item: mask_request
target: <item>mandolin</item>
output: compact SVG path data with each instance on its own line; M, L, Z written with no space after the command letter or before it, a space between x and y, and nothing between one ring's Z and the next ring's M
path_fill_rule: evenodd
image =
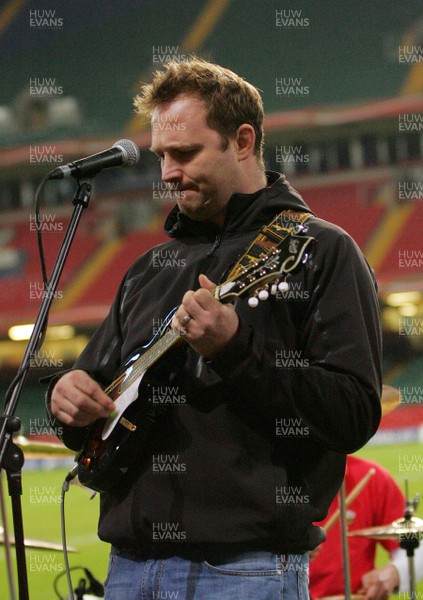
M177 331L170 328L170 324L175 308L167 318L160 332L145 346L131 357L105 391L114 401L116 409L108 418L99 420L89 427L86 440L81 450L75 458L78 464L78 476L81 483L92 489L102 492L114 492L120 488L124 477L147 452L148 440L158 416L164 409L142 398L142 380L147 372L165 353L178 344L186 343ZM236 298L249 294L249 306L254 306L269 296L268 287L271 294L287 289L286 277L302 262L306 262L308 255L305 251L313 240L310 236L291 234L256 259L251 258L246 266L240 266L231 277L214 289L214 297L221 302L234 302Z

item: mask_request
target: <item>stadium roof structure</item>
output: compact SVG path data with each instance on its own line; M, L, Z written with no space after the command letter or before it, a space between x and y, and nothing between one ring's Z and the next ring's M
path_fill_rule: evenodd
M176 3L165 0L122 0L115 2L92 0L88 3L61 3L3 0L0 4L0 53L7 68L3 69L0 91L0 108L9 109L16 120L13 128L0 128L0 145L19 145L43 139L95 136L100 137L114 136L126 131L136 134L138 125L134 125L132 103L139 81L148 81L153 70L169 58L180 61L194 53L235 70L262 90L266 113L284 113L312 107L341 105L379 100L416 90L414 70L419 69L422 59L422 10L420 1L395 2L358 0L348 3L331 0L306 3L250 0L180 0ZM44 100L55 101L55 118L40 127L39 118L30 122L22 116L34 100L39 111ZM60 101L74 99L68 120L60 121Z
M84 3L50 3L38 0L0 0L0 53L7 68L3 69L0 90L0 180L28 171L28 145L49 141L66 160L89 155L112 145L119 138L128 136L144 149L149 146L149 131L134 117L132 102L140 81L149 81L153 70L161 67L166 59L184 60L193 53L231 68L256 85L262 91L266 113L265 130L270 143L281 133L288 140L290 135L328 136L339 127L357 131L369 122L393 125L399 114L423 114L423 12L420 0L397 2L358 0L349 3L329 0L308 3L247 0L121 0L114 2L95 0ZM421 202L403 210L396 222L386 204L367 205L358 201L359 192L370 195L384 189L387 174L371 170L350 185L344 172L340 180L314 186L311 178L302 183L309 199L317 204L321 217L331 219L361 236L360 246L370 253L384 286L402 285L405 271L398 270L398 243L405 252L416 252L423 217ZM129 264L137 253L160 240L161 232L153 228L147 235L131 232L110 245L94 235L89 224L82 234L84 252L76 251L63 281L67 305L52 312L52 322L95 323L104 316L121 276L113 265ZM1 334L11 322L33 314L41 290L34 287L34 299L28 298L28 284L35 285L38 268L28 240L27 216L23 225L12 223L18 260L17 272L3 280L3 294L0 298ZM412 270L404 283L422 291L421 273ZM104 268L112 274L113 284L107 290L100 287ZM2 110L11 117L2 121ZM356 214L348 203L355 201ZM84 261L90 252L94 261ZM330 190L331 202L324 201Z

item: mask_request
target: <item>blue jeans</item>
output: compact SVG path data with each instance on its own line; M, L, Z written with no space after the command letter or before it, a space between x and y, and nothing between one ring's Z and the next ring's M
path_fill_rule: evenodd
M243 600L308 600L308 553L303 555L279 555L261 551L254 551L239 554L212 564L208 562L194 562L176 557L146 561L133 559L126 555L111 554L106 582L105 600Z

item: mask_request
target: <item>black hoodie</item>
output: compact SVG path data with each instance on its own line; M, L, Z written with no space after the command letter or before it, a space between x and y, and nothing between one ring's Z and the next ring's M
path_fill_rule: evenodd
M241 322L236 336L215 359L206 364L188 345L172 351L162 370L155 373L153 393L177 392L178 399L159 416L148 448L118 493L102 494L99 537L119 547L147 555L182 553L185 547L260 548L283 553L302 553L318 545L324 538L321 529L311 524L323 519L343 479L346 455L363 446L376 431L380 418L380 379L381 339L376 288L372 273L356 244L342 229L312 216L305 225L315 242L311 258L289 278L290 288L250 309L246 298L239 298L235 307ZM172 240L149 250L127 272L110 312L75 365L106 386L135 350L147 343L163 318L180 302L185 291L198 288L198 273L205 273L212 281L219 282L256 236L259 229L283 209L311 212L300 196L279 174L268 173L269 187L252 194L235 194L230 200L222 232L209 223L194 222L174 209L164 225ZM78 450L87 431L65 426L63 440L71 447Z

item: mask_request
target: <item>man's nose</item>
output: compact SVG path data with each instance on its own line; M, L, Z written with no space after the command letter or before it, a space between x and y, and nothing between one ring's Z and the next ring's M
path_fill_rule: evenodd
M179 165L175 160L170 157L164 157L161 164L162 176L162 180L165 182L176 182L181 180L183 175Z

